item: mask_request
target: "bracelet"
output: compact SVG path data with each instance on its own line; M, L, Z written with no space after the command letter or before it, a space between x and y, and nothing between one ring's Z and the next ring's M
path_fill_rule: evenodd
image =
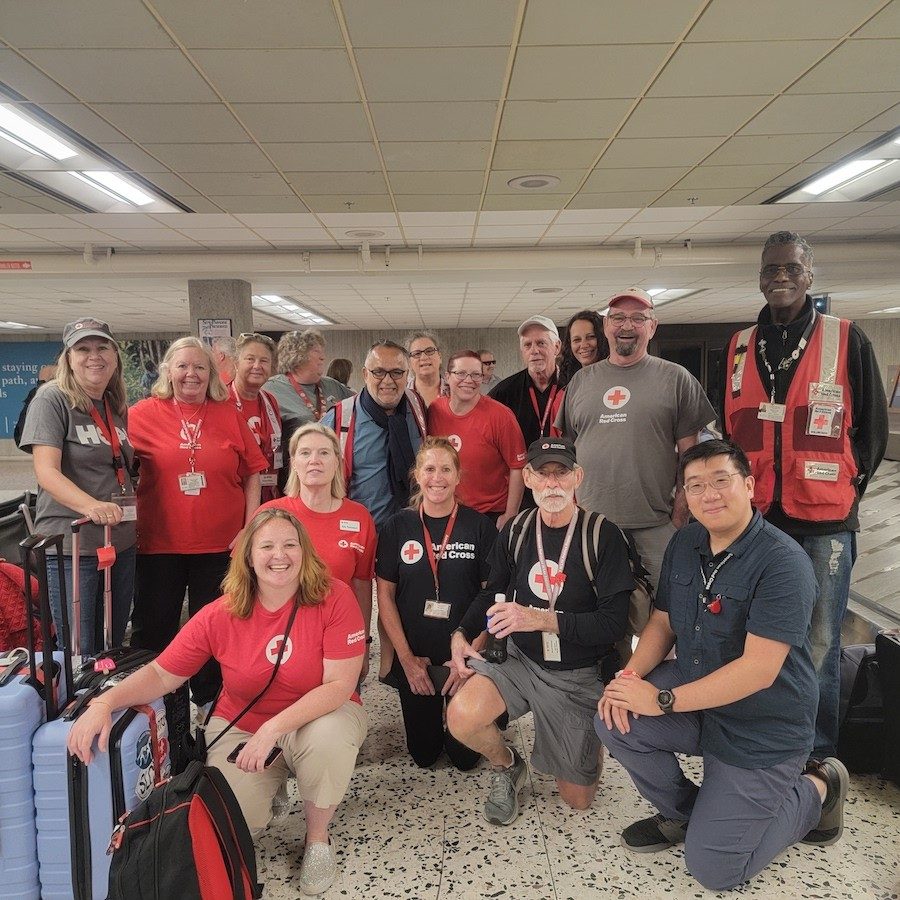
M639 679L641 678L640 674L634 670L630 669L623 669L616 673L615 678L624 677L635 677Z
M88 704L89 708L90 707L97 703L100 703L104 705L108 708L110 715L113 711L112 705L101 697L98 697L91 700Z

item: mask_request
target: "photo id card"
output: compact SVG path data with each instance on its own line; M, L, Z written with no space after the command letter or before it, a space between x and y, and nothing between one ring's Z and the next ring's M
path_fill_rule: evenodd
M450 618L451 604L440 602L436 600L426 600L424 607L424 615L429 618L446 620Z
M277 473L273 472L262 472L260 475L260 480L261 486L276 486L278 479Z
M561 647L559 637L556 633L550 632L542 632L542 641L543 657L546 662L561 662Z
M786 415L786 405L771 402L760 403L758 415L758 419L765 421L769 421L783 423Z
M201 490L206 487L206 480L203 472L189 472L179 476L179 486L181 491L187 495L195 496L200 494Z
M133 493L124 493L118 492L111 495L112 502L122 507L123 513L122 522L137 521L136 498Z

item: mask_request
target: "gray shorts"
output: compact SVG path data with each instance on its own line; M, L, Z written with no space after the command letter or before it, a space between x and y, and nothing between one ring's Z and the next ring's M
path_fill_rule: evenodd
M531 710L534 718L535 739L531 760L533 767L539 771L578 785L593 785L598 779L598 756L601 744L593 728L593 720L603 688L596 667L559 671L544 669L518 650L511 639L507 644L508 659L500 665L469 659L469 666L491 680L502 695L511 722Z

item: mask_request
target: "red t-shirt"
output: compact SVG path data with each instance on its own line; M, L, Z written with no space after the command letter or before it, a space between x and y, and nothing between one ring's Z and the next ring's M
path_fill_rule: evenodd
M509 486L509 470L525 468L526 450L521 430L515 417L508 407L486 396L482 396L470 412L460 417L451 411L448 397L439 397L428 407L428 431L430 435L447 436L459 454L462 469L460 484L456 493L460 502L483 513L505 511Z
M215 708L215 715L230 721L264 688L271 676L290 613L292 604L288 602L276 612L269 612L257 601L248 619L238 619L227 611L221 597L199 610L182 628L166 649L156 659L164 670L178 677L191 677L212 657L221 664L223 689ZM323 659L338 660L362 656L366 649L363 621L355 596L345 584L335 580L323 603L313 607L301 607L298 611L275 680L264 696L236 725L239 729L254 733L268 720L323 683ZM359 696L354 692L352 699L359 704Z
M265 469L267 464L252 434L235 407L231 403L210 401L205 408L183 403L178 407L172 399L149 398L139 402L129 410L128 434L140 464L140 477L137 491L138 551L145 554L164 553L186 554L224 552L244 524L245 502L243 487L244 479ZM194 434L199 421L200 435L195 454L195 470L205 476L206 484L195 496L180 490L179 476L190 472L188 438L184 431L182 414Z
M281 447L281 422L280 409L274 395L268 392L260 391L253 401L239 396L233 382L228 385L229 400L238 410L253 434L261 451L267 460L268 467L261 475L262 482L261 497L264 502L278 497L277 476L281 466L275 464L283 462L283 451ZM261 395L265 393L277 422L277 433ZM272 483L266 485L267 480Z
M373 578L377 540L375 525L370 513L363 505L348 499L343 500L338 510L328 513L314 511L308 508L299 497L292 498L284 497L263 504L259 509L279 508L291 513L306 527L316 551L328 567L333 577L351 585L352 579L369 580Z

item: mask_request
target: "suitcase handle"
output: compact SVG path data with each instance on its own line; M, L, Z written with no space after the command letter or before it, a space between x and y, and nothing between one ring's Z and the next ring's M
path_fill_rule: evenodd
M72 539L73 615L74 619L73 636L73 655L80 655L81 633L81 619L80 563L81 527L93 523L90 517L83 517L71 522ZM98 568L104 571L104 650L112 649L112 595L111 568L115 560L115 551L111 539L111 526L107 524L103 525L104 536L104 546L98 550Z

